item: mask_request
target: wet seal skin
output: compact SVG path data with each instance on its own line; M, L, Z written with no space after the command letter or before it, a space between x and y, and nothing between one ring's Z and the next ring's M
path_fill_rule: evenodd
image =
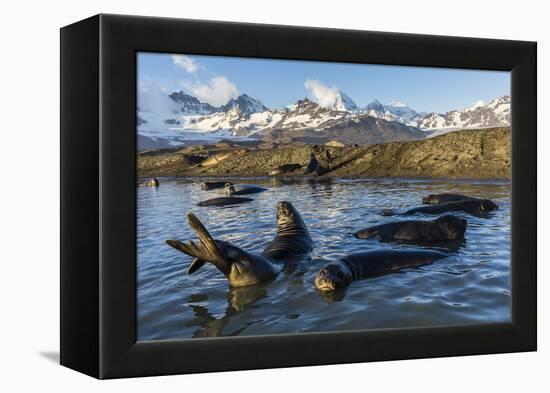
M224 195L227 196L244 195L265 192L263 191L267 191L267 189L261 187L253 186L236 186L231 183L226 183L226 184L224 188Z
M282 201L277 204L277 233L274 239L269 243L261 254L250 253L225 241L214 239L196 216L192 213L188 213L188 222L199 238L198 244L190 240L186 243L175 240L165 240L168 245L186 254L195 258L189 267L188 274L192 274L200 268L207 262L211 263L221 272L225 275L231 287L242 287L262 283L272 280L288 265L293 265L306 258L313 249L313 243L308 230L301 216L290 202Z
M422 203L427 204L439 204L451 202L455 202L467 200L478 200L478 198L460 194L446 193L441 194L430 194L422 199Z
M202 190L207 191L226 187L227 184L231 185L234 183L221 181L219 182L204 182L200 185Z
M337 261L329 263L319 270L315 278L315 287L322 292L330 292L344 290L353 281L357 279L382 275L396 272L406 268L410 268L422 266L430 264L440 259L447 258L448 255L437 251L419 250L376 250L351 254L344 257Z
M160 183L158 179L156 178L152 178L154 179L150 179L144 182L143 185L149 187L159 187Z
M467 226L467 220L451 215L444 215L434 220L428 221L414 220L393 222L374 226L355 232L354 236L359 239L377 239L383 241L406 241L415 242L413 241L426 242L443 241L463 239Z
M224 206L240 204L250 202L254 200L250 198L236 197L217 197L203 201L197 203L197 206Z
M498 206L490 200L486 199L469 199L460 201L441 203L433 205L417 207L404 212L403 215L410 215L418 213L431 214L439 214L449 212L455 212L460 211L468 213L475 216L481 216L485 215L491 211L498 209Z

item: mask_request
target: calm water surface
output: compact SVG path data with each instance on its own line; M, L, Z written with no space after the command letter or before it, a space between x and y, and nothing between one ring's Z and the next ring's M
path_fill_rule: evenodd
M244 335L469 324L510 321L510 183L497 181L351 180L318 181L314 180L247 179L241 181L268 187L269 191L251 196L255 201L234 207L196 207L198 201L222 195L221 190L200 191L200 179L160 179L162 185L157 189L138 187L138 340L147 340ZM425 247L448 252L451 257L428 266L379 277L354 281L344 293L337 296L322 295L314 287L314 275L324 264L348 253L383 248L420 248L419 246L355 239L350 234L367 226L392 221L396 217L382 217L378 213L381 208L404 208L420 205L422 195L444 192L462 193L492 199L501 208L484 219L458 213L469 221L465 242ZM275 206L281 200L291 201L300 212L309 228L315 245L312 257L292 273L280 275L269 284L231 290L223 275L209 263L190 276L186 272L192 258L165 245L165 239L196 239L186 220L187 212L192 211L199 217L214 237L228 241L248 251L260 253L276 233ZM435 217L418 215L419 220Z

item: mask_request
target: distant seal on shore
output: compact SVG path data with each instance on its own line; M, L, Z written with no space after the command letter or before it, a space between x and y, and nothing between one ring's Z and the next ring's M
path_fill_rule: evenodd
M427 204L440 204L444 203L461 201L468 200L474 200L478 199L478 198L460 194L444 193L442 194L430 194L422 199L422 203Z
M234 183L221 181L219 182L205 182L201 183L201 189L205 191L211 190L214 189L222 188L226 187L227 184L231 185Z
M411 209L404 212L403 215L410 215L418 213L431 214L439 214L447 212L462 211L477 216L483 215L491 211L498 209L498 206L492 201L485 199L469 199L466 200L451 202L437 204L435 205L423 206Z
M293 264L306 257L313 250L313 244L306 226L300 215L290 202L281 201L277 206L277 235L267 246L261 254L250 253L225 241L213 239L197 217L191 213L188 214L188 222L199 238L199 245L191 241L185 243L175 240L166 240L167 244L180 251L195 258L188 269L190 275L208 262L216 266L227 278L230 286L237 287L252 285L272 280L282 271L286 264Z
M302 167L301 166L300 164L294 163L296 164L287 164L280 166L269 172L268 173L269 176L273 176L282 175L292 172Z
M250 198L236 197L218 197L202 201L197 203L197 206L223 206L239 204L254 201Z
M306 166L304 173L307 174L313 173L317 171L318 171L320 165L316 158L314 153L310 153L310 158L308 163Z
M329 263L319 270L315 278L315 287L322 292L329 292L344 289L354 280L367 277L375 276L397 272L402 269L416 267L430 264L437 260L448 257L448 255L437 251L419 250L375 250L348 255L335 262Z
M314 153L311 153L309 162L305 169L304 174L310 174L316 176L321 176L328 172L328 170L320 164L316 158ZM327 149L327 156L329 159L329 163L330 161L330 154Z
M244 195L263 192L268 190L267 189L255 186L236 186L230 183L226 183L224 190L224 194L227 196L240 195Z
M422 221L416 220L393 222L374 226L360 230L353 235L357 238L362 239L375 238L384 241L400 240L403 241L441 241L463 239L467 226L467 220L451 215L445 215L434 220L428 221Z
M150 179L144 182L143 185L149 187L159 187L160 183L157 178L152 178L154 179Z

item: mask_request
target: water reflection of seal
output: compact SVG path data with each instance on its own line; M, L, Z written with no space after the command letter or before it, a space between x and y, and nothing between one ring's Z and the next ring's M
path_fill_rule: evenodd
M428 221L423 221L415 220L394 222L378 225L360 230L353 235L357 238L362 239L375 238L384 241L400 240L403 241L441 241L463 239L467 226L467 220L451 215L445 215L434 220Z
M471 199L467 200L443 203L427 206L422 206L408 210L401 214L410 215L418 213L431 214L438 214L455 211L462 211L476 216L480 216L498 208L498 206L492 201L485 199Z
M277 234L261 254L253 254L224 241L214 239L195 215L189 212L188 217L189 224L196 233L199 239L199 245L191 241L185 243L175 240L166 240L167 244L180 251L195 258L189 268L188 273L192 273L208 262L214 264L226 277L231 286L239 287L256 284L274 279L286 264L297 263L300 259L304 259L312 250L313 246L308 230L299 213L289 202L279 202L277 208Z
M416 267L430 264L437 260L447 258L446 254L437 251L419 250L377 250L351 254L342 258L335 262L329 263L319 270L315 278L315 287L322 292L336 291L340 289L345 289L352 281L356 279L381 275L396 272L402 269Z
M236 197L218 197L202 201L197 203L197 206L223 206L239 204L254 201L250 198Z
M444 203L461 201L468 200L475 200L479 198L477 198L460 194L445 193L441 194L430 194L426 197L422 198L422 203L427 204L440 204Z

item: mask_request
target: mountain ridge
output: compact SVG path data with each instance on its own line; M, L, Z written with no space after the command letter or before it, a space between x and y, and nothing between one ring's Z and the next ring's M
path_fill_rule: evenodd
M326 137L346 143L377 143L392 140L420 139L441 134L459 128L481 128L510 125L510 96L497 97L488 104L477 102L469 107L459 110L452 110L442 114L434 112L421 114L400 101L384 105L376 99L361 109L349 96L339 90L335 99L328 105L324 105L305 97L282 109L270 109L259 100L244 93L228 100L226 104L216 107L180 90L167 95L175 106L175 110L170 106L163 112L153 112L140 107L137 114L138 133L150 139L161 138L165 140L173 140L175 145L186 139L257 138L273 139L285 131L289 140L294 137L311 138L319 141ZM368 120L368 116L379 121Z

